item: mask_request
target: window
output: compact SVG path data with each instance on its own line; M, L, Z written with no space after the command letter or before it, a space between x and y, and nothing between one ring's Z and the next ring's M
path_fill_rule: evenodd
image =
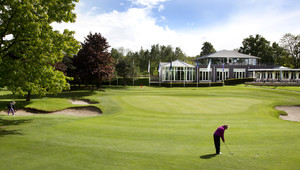
M291 74L291 79L295 80L296 78L296 74L297 73L293 72Z
M283 71L283 79L289 79L289 72L287 71Z
M217 68L217 78L216 76L217 80L217 81L221 81L225 80L229 78L229 69L228 68L224 68L224 72L223 73L223 68Z
M208 72L207 68L200 68L199 71L199 81L207 81L211 80L211 68Z
M246 76L246 69L234 69L234 78L245 78Z
M272 72L268 72L268 79L273 79L273 73Z
M280 79L280 72L278 71L276 71L275 75L275 79Z
M170 70L169 71L169 67L166 67L162 69L162 80L165 81L193 81L195 77L194 72L195 72L195 68L179 67L174 67Z

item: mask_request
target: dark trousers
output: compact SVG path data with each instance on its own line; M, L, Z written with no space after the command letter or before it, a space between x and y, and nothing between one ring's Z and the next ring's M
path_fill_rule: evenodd
M8 114L9 115L11 111L13 116L14 114L14 109L12 108L10 108Z
M219 154L220 152L220 136L216 135L213 135L216 152L216 154Z

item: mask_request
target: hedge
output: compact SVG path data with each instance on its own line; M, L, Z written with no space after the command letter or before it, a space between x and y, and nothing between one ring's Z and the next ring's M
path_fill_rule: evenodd
M261 86L300 86L300 83L292 82L247 82L244 84L248 85Z
M228 79L224 81L225 86L226 85L230 85L243 84L246 82L252 82L256 79L252 78L243 78L241 79Z
M139 86L144 85L148 86L149 84L149 78L140 78L136 79L135 77L134 82L134 86ZM101 84L106 85L124 85L124 79L122 78L118 78L118 82L117 80L114 80L110 82L104 82ZM128 78L125 83L126 85L131 86L133 85L133 80L132 78Z
M224 85L230 85L243 84L246 82L252 82L256 79L252 78L246 78L242 79L228 79L224 81ZM143 85L144 86L148 86L149 84L149 78L135 78L134 81L134 86L139 86ZM172 82L172 87L197 87L197 83L195 82L190 83L176 82ZM220 86L223 86L223 82L210 82L212 83L204 82L200 82L199 84L198 82L198 87ZM102 85L124 85L124 79L122 78L118 78L118 82L117 80L114 80L110 82L103 82ZM161 83L151 83L150 86L154 86L171 87L171 83L169 82L163 82ZM132 78L128 78L127 80L126 78L126 84L127 86L131 86L133 85L133 81Z
M172 82L172 86L170 82L161 82L163 83L158 84L160 83L152 83L151 86L155 86L168 87L197 87L197 83L196 82L190 83L185 83L185 84L182 82ZM198 83L198 87L202 87L217 86L223 86L223 83L221 82L212 82L210 83L207 82L203 83Z

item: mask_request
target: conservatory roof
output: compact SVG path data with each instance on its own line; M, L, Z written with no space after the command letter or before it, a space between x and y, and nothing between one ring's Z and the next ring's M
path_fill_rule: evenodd
M178 60L174 60L176 61L172 61L172 67L195 67L195 66ZM160 63L161 67L170 67L170 62L162 62Z
M268 69L249 69L249 71L300 71L300 69L293 69L281 66L277 66L279 67L276 67Z
M196 60L210 58L234 58L251 59L260 59L260 57L253 56L240 53L236 51L225 50L221 50L221 51L216 52L208 55L197 58Z

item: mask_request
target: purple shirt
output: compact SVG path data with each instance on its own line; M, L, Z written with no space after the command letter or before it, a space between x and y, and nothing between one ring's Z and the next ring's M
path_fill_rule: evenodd
M225 142L224 136L224 132L225 130L223 126L219 127L218 127L214 134L215 135L217 135L221 137L223 142Z

